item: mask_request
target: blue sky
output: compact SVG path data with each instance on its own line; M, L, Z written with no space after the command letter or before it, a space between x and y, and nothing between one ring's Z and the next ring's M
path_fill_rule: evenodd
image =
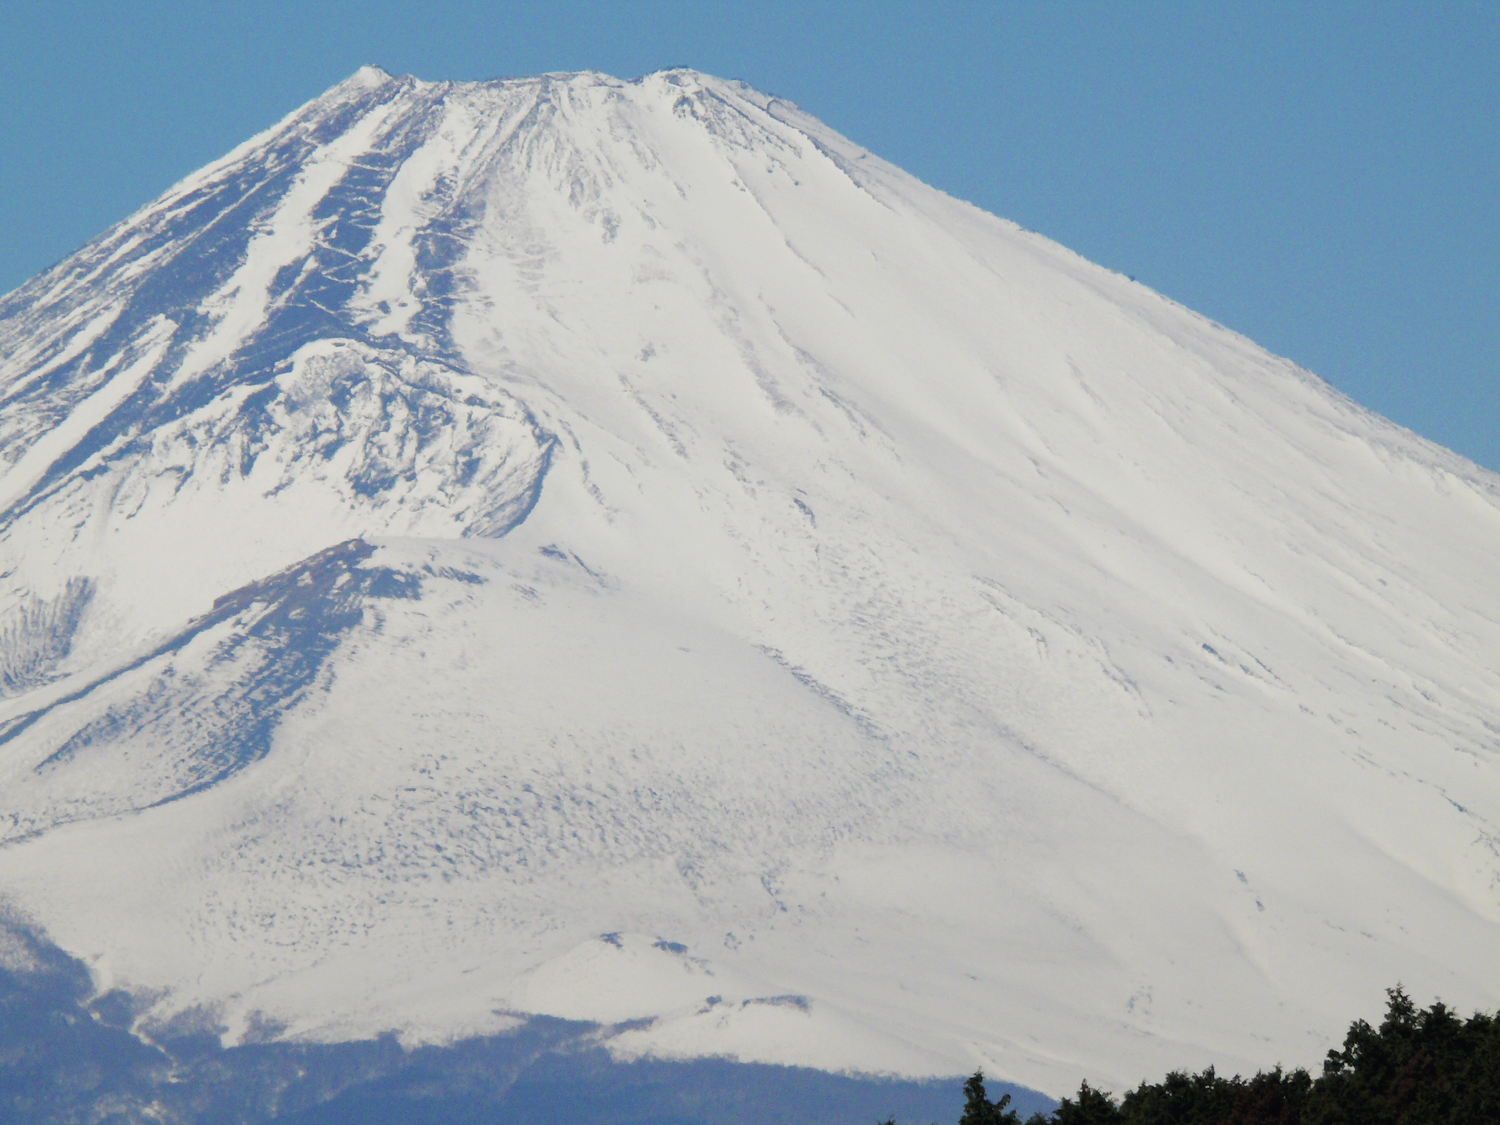
M393 0L218 3L5 0L0 22L0 291L11 289L206 162L368 62L431 79L464 79L590 68L626 77L687 64L791 98L848 136L947 191L1037 230L1202 312L1311 369L1359 402L1498 471L1500 467L1500 3L930 3L497 3Z

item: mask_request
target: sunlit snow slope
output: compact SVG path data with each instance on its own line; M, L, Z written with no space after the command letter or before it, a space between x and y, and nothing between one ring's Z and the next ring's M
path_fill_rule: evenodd
M400 1028L412 1039L494 1029L527 1012L634 1025L609 1041L618 1053L701 1054L915 1075L986 1071L1055 1092L1188 1066L1307 1064L1391 983L1465 1007L1500 1002L1500 479L1354 405L1308 374L1117 274L914 181L778 99L684 70L627 83L591 73L476 84L428 83L365 69L0 302L0 892L111 985L143 990L163 1013L207 1004L235 1040L252 1017L322 1040Z

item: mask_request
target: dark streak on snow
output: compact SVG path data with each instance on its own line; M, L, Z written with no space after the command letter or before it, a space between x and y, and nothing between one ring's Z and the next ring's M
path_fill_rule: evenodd
M47 705L13 718L0 729L1 746L46 717L61 714L102 686L155 662L163 662L149 686L80 727L36 768L39 773L62 768L86 752L110 752L111 744L143 733L175 752L168 793L135 807L153 807L208 788L266 756L281 718L315 687L319 670L349 631L362 622L367 599L417 599L422 593L422 577L390 568L361 566L374 552L374 546L358 538L333 546L279 573L219 598L211 610L147 653ZM224 626L202 669L179 668L174 658L194 640ZM215 667L233 666L233 676L214 676Z

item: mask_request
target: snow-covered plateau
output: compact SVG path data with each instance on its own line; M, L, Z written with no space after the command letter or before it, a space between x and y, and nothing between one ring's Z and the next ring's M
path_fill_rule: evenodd
M914 180L776 97L683 69L627 82L589 73L467 84L426 82L364 69L0 301L0 896L91 970L98 985L149 997L155 1017L201 1007L234 1043L252 1026L324 1042L398 1029L408 1043L495 1032L534 1012L609 1025L618 1056L710 1056L909 1076L985 1072L1049 1091L1136 1081L1174 1067L1308 1065L1393 983L1466 1009L1500 1002L1500 478L1357 406L1305 371L1136 283Z

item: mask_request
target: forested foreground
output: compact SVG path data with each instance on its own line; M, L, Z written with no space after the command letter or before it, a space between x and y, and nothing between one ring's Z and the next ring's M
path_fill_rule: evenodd
M1391 989L1385 1018L1377 1029L1360 1019L1351 1026L1341 1050L1330 1051L1317 1078L1302 1069L1223 1078L1210 1068L1198 1074L1172 1073L1159 1083L1144 1083L1118 1099L1085 1083L1050 1116L1032 1115L1024 1125L1435 1125L1500 1125L1500 1013L1461 1019L1440 1002L1419 1010L1401 988ZM966 1106L958 1125L1022 1125L1007 1096L990 1103L980 1072L965 1083Z

